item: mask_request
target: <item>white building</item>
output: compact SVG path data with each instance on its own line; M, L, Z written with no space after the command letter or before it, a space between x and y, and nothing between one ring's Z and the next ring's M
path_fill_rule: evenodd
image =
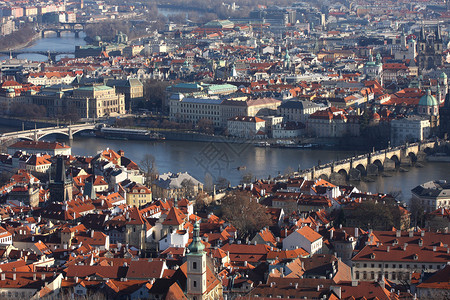
M254 138L262 134L260 133L265 133L265 126L266 122L263 119L256 117L236 116L236 117L229 119L227 125L228 133L233 136L245 138Z
M71 147L65 144L57 142L32 141L18 141L8 147L8 154L13 155L15 152L20 151L24 152L27 154L37 154L46 153L52 156L61 155L67 156L71 154Z
M272 137L275 138L279 139L296 138L304 134L305 127L303 123L295 122L287 122L285 123L280 123L273 126L272 131Z
M322 253L322 247L323 237L318 233L309 227L305 226L297 230L292 233L283 240L283 250L291 250L299 248L302 248L308 252L312 255L316 253Z
M182 248L186 247L187 244L189 240L189 235L187 231L185 230L175 230L177 231L170 232L159 241L159 251L163 251L170 247L178 247Z
M403 144L406 142L415 141L421 141L428 138L431 132L431 126L429 118L425 117L415 116L410 116L405 118L392 120L390 123L391 129L391 141L394 145L398 145Z
M310 101L298 100L290 100L284 102L278 107L278 111L281 116L283 116L285 121L301 122L306 123L310 115L314 113L319 110L326 108L327 107L322 107L315 103Z
M443 180L437 181L430 181L417 186L411 190L412 194L412 198L420 201L420 202L427 211L430 212L434 211L439 208L450 208L450 185L447 181Z

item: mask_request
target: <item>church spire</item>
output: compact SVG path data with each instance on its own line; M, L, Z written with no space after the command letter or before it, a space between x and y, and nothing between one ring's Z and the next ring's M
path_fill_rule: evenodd
M422 25L420 33L420 37L421 41L425 41L426 37L425 39L425 32L424 25Z
M204 249L205 247L201 241L200 234L200 225L199 221L196 221L194 225L193 234L193 239L192 243L188 246L189 252L189 254L200 254L200 255L204 253Z
M441 32L439 24L438 23L436 30L436 39L437 41L441 41L442 39Z

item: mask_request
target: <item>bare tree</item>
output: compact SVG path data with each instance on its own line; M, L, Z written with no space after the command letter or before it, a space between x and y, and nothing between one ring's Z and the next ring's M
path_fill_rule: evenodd
M247 173L243 175L241 180L241 184L250 184L252 182L253 178L253 174L249 172L250 173Z
M209 193L210 192L212 192L214 188L214 185L213 178L210 173L206 173L205 175L204 182L204 190Z
M223 177L218 177L217 181L216 182L216 188L219 190L225 189L229 187L230 182L229 180Z
M258 203L256 199L248 192L235 191L227 194L222 200L222 205L221 205L223 217L225 219L238 229L239 235L242 238L247 237L264 227L268 226L271 224L269 215L266 214L266 208Z
M194 192L194 182L190 179L184 179L181 183L182 189L183 187L184 196L187 197L192 196Z
M156 165L155 157L154 156L150 154L146 154L142 160L140 162L140 167L143 172L145 177L145 181L147 186L150 186L153 181L156 180L159 174Z

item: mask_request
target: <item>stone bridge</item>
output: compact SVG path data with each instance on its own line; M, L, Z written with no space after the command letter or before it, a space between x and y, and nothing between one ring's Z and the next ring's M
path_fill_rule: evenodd
M75 37L79 38L79 33L84 31L86 27L87 23L83 22L76 22L72 23L61 23L56 27L52 27L42 28L41 33L42 37L45 37L45 33L50 32L56 32L57 36L57 37L61 37L61 33L66 31L75 33ZM91 23L94 24L96 23Z
M57 35L57 37L61 37L61 33L64 32L71 32L75 33L75 37L78 38L79 38L79 33L84 31L84 29L66 28L49 28L41 30L41 36L44 37L47 32L55 32Z
M424 160L426 155L425 151L427 148L431 149L445 141L429 140L418 143L408 144L360 155L353 157L316 166L299 172L294 175L305 177L309 180L321 178L327 180L345 179L360 180L361 176L376 175L381 171L386 170L394 170L397 166L404 165L411 165L415 162Z
M65 126L59 126L43 128L39 129L35 129L12 132L5 133L0 135L0 143L7 143L8 141L20 139L30 140L37 141L42 138L48 135L53 134L59 134L63 135L68 136L69 139L73 139L73 135L80 132L85 131L91 131L97 129L102 124L88 123L82 124L77 124Z

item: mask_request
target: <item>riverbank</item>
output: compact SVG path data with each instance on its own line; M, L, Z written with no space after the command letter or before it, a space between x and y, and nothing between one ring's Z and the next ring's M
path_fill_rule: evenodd
M0 51L19 50L31 46L34 42L40 38L40 34L33 29L29 28L23 28L9 35L0 38Z

